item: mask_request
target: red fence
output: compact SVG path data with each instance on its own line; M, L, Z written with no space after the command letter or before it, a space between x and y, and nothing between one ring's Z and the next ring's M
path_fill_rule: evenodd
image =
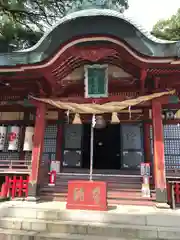
M178 182L176 183L174 183L174 196L175 202L176 204L180 204L180 183ZM172 200L171 197L172 199L171 187L170 183L167 182L167 190L168 202L170 202L171 204Z
M11 176L6 176L5 179L5 183L2 184L1 192L1 196L4 197L8 197L8 196L12 198L12 199L16 197L27 197L28 195L28 190L29 176L15 176L9 177Z

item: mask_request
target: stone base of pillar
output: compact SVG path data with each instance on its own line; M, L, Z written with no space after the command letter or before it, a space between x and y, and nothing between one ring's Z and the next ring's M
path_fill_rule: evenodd
M30 197L32 196L28 197L25 199L26 201L35 203L40 201L40 197Z
M28 187L28 198L27 196L26 200L32 202L36 202L40 200L39 193L40 188L39 184L38 184L34 182L29 182Z
M166 203L156 203L156 207L160 209L170 209L170 205L169 205Z
M159 203L167 203L167 189L162 189L164 190L157 188L156 189L156 202Z

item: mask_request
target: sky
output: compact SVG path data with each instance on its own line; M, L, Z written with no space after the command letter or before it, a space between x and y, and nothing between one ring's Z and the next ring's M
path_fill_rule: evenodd
M171 17L171 15L175 14L180 6L180 0L128 0L129 4L129 9L123 14L125 15L132 18L133 19L142 26L150 32L153 26L158 20Z

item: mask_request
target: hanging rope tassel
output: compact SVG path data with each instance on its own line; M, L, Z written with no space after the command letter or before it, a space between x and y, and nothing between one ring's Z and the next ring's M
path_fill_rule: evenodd
M114 113L113 111L111 119L111 123L119 123L120 121L118 117L118 115L115 111Z
M76 113L73 121L73 124L82 124L80 116L80 114Z
M69 123L69 119L70 113L68 109L66 112L67 120L68 125Z
M178 110L175 114L175 118L178 119L180 119L180 110Z
M131 110L131 106L130 105L128 109L129 113L129 120L133 119L132 118Z

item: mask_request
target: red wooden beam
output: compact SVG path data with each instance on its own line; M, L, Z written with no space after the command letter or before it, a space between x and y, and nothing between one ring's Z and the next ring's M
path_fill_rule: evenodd
M76 57L80 57L82 59L90 61L94 63L98 62L98 61L110 56L113 56L117 54L117 52L116 50L112 48L102 47L91 47L91 48L83 46L84 47L80 47L74 46L71 50L71 54Z
M159 88L160 78L161 77L155 77L154 80L154 88L157 89Z
M147 77L147 73L146 69L141 69L140 78L140 85L142 93L146 92L145 91L145 82Z
M80 60L73 61L63 68L57 72L54 72L55 77L56 75L57 81L59 81L63 79L73 72L75 69L81 66L83 66L88 63L84 61L80 59Z
M15 105L9 105L1 106L0 104L0 112L24 112L27 108L27 107L19 105L13 104ZM32 106L33 107L28 107L29 112L30 111L34 111L35 109L35 105L34 107Z
M47 81L50 88L51 88L51 91L52 93L55 88L57 84L56 79L52 73L52 69L49 68L43 71L43 75Z
M64 82L62 82L63 85L60 84L56 89L56 95L60 97L74 95L79 95L84 96L84 83L82 79L78 84L78 82L70 83L67 80L67 84L64 84ZM135 96L139 95L139 89L137 85L132 83L133 84L126 85L128 84L123 84L122 85L121 80L116 80L113 84L110 80L108 88L109 90L109 95L121 95L121 92L127 92L127 96L128 96L128 92L130 92L130 96L132 95L132 91L133 92L138 94L134 94Z

